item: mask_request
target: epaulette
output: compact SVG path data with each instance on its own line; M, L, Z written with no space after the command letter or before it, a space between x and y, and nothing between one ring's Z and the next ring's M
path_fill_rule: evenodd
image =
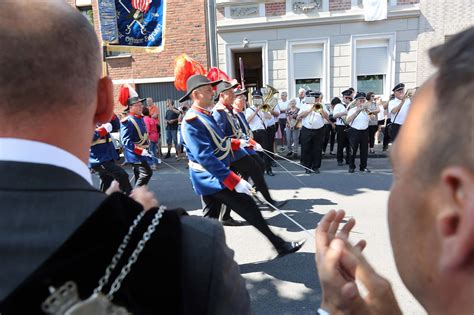
M184 116L185 121L191 121L197 118L198 117L196 113L192 112L190 112L188 111L185 116L185 118Z
M218 103L220 104L215 105L214 109L220 111L222 111L226 109L225 105Z

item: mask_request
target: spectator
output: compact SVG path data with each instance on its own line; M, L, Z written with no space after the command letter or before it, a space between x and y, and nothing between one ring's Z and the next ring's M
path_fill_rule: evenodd
M105 123L112 117L114 105L112 79L102 76L101 49L93 27L80 12L64 1L0 1L0 42L8 44L8 49L0 49L0 216L0 267L0 314L43 314L42 303L67 282L76 284L79 296L84 299L92 295L111 260L135 219L146 208L123 194L116 193L109 197L93 187L87 164L91 137L97 124ZM164 211L155 232L151 234L136 262L111 301L135 314L211 314L250 314L249 298L237 264L233 260L233 252L226 246L223 228L216 222L193 216L180 216L177 211ZM161 211L155 207L146 212L139 222L121 261L126 259L150 224ZM115 268L106 288L111 286L120 269ZM118 268L126 265L119 261Z
M278 129L280 130L281 136L281 143L279 143L283 146L286 139L286 130L285 132L286 126L286 112L288 105L289 101L287 100L288 95L286 91L282 91L280 95L281 95L281 99L278 104L279 110L280 110L280 114L278 118Z
M299 109L296 105L296 99L291 99L288 105L287 112L286 111L287 117L287 123L286 127L287 133L286 132L287 138L287 148L288 150L287 157L291 157L298 158L299 144L299 137L301 126L301 119L297 119L298 115Z
M150 142L150 146L149 149L154 158L154 164L150 167L155 171L157 167L161 162L157 152L159 136L157 129L157 121L152 117L150 117L150 113L148 108L144 107L142 113L143 111L145 125L147 130Z
M174 147L175 145L176 159L179 159L178 152L178 143L177 138L178 126L178 122L180 111L174 107L172 100L168 99L166 102L167 109L165 114L166 126L166 139L168 151L164 158L166 159L170 157L171 148L174 143Z
M369 125L368 129L369 135L369 153L370 153L374 154L375 152L374 148L375 140L375 133L377 132L378 128L378 114L380 111L375 95L373 92L369 92L368 94L367 92L366 100L368 104L367 109L367 110L369 114Z
M454 36L443 45L433 48L428 52L433 63L439 71L424 84L417 94L392 149L391 156L395 174L388 204L388 222L395 261L402 280L412 294L429 314L473 314L474 308L474 161L473 146L474 128L472 123L474 116L471 94L474 88L474 60L471 55L474 50L474 26ZM389 282L378 274L360 253L366 242L360 242L354 247L346 240L355 222L352 218L334 239L334 235L344 215L343 211L336 213L332 211L323 217L316 232L316 258L323 294L320 314L327 312L334 314L401 314ZM360 281L368 291L363 297L359 292L355 280ZM452 124L453 117L466 117L456 124Z

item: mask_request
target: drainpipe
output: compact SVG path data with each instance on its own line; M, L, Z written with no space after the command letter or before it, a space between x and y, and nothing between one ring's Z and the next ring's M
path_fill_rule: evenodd
M206 0L206 18L207 30L206 34L208 45L207 44L208 58L208 63L209 67L218 67L217 50L217 46L216 23L216 11L215 0Z

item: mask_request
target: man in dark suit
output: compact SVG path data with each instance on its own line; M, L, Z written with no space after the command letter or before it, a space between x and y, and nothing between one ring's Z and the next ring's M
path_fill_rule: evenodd
M99 43L89 22L77 11L62 1L35 2L23 1L0 2L0 42L8 42L9 49L0 49L0 247L0 314L39 314L46 298L69 281L73 281L77 286L80 299L86 299L93 293L117 249L135 219L144 210L143 206L124 195L117 193L108 197L93 187L87 164L92 135L96 125L110 120L113 108L113 89L110 77L101 78L101 59ZM112 303L123 306L135 314L156 314L165 309L172 314L249 314L249 297L232 252L226 245L222 228L218 223L200 218L180 215L178 211L165 211L159 221L158 225L112 299ZM123 256L125 263L145 231L160 210L154 208L147 211L138 222ZM107 283L102 292L107 293L112 283ZM125 264L119 260L117 267Z

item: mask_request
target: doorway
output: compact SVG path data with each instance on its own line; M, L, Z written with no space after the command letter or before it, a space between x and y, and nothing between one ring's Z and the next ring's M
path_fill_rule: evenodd
M263 75L262 68L263 70L262 57L262 48L255 48L253 49L247 49L243 51L236 50L232 51L233 69L235 74L235 78L239 81L241 81L241 74L240 69L239 58L241 58L243 62L244 74L244 78L245 88L253 87L256 88L261 88L263 84Z

